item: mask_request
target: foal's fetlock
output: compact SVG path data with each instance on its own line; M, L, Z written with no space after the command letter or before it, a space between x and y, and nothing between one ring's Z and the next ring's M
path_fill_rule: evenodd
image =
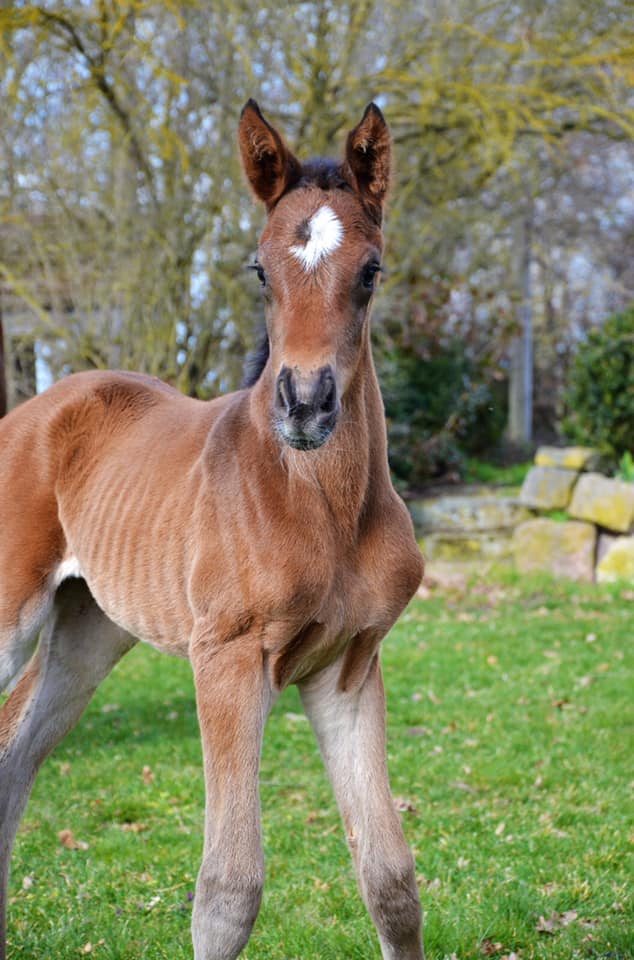
M235 960L248 940L260 906L263 884L257 878L241 878L232 883L226 880L220 881L207 877L197 884L192 921L192 932L195 960Z
M384 960L423 960L422 939L422 914L415 875L413 862L408 856L400 866L394 865L384 867L371 878L368 878L365 887L365 898L380 939Z

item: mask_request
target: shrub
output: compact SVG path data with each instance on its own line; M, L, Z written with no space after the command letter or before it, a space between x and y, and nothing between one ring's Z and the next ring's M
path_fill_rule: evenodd
M411 488L418 488L431 478L449 475L460 476L464 468L464 454L484 449L496 441L503 427L504 419L499 397L495 397L497 382L483 382L473 362L466 355L462 344L455 342L424 357L416 350L400 348L380 361L380 373L388 423L390 463L397 478Z
M614 462L625 452L634 450L634 305L627 310L610 316L602 326L590 331L585 341L580 345L572 364L565 396L565 402L568 413L563 425L565 433L576 442L596 446Z

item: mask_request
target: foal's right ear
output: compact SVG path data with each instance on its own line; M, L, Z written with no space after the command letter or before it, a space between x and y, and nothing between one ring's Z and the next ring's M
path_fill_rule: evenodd
M301 165L284 143L277 131L264 119L256 101L250 98L242 111L239 126L239 144L243 165L248 179L255 194L270 210L288 187L298 180L301 174Z

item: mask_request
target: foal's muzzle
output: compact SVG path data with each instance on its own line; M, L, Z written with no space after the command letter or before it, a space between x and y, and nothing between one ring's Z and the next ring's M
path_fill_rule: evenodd
M284 442L297 449L306 450L318 448L329 438L335 427L339 408L335 378L331 366L327 365L316 371L306 374L302 373L296 368L283 367L276 381L274 407L277 431Z

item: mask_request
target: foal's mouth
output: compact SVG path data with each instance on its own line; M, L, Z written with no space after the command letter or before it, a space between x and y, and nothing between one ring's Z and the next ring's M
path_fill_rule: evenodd
M331 422L324 422L298 425L287 419L275 418L275 430L282 443L296 450L307 451L315 450L323 446L331 436L336 426L336 414L328 418Z

